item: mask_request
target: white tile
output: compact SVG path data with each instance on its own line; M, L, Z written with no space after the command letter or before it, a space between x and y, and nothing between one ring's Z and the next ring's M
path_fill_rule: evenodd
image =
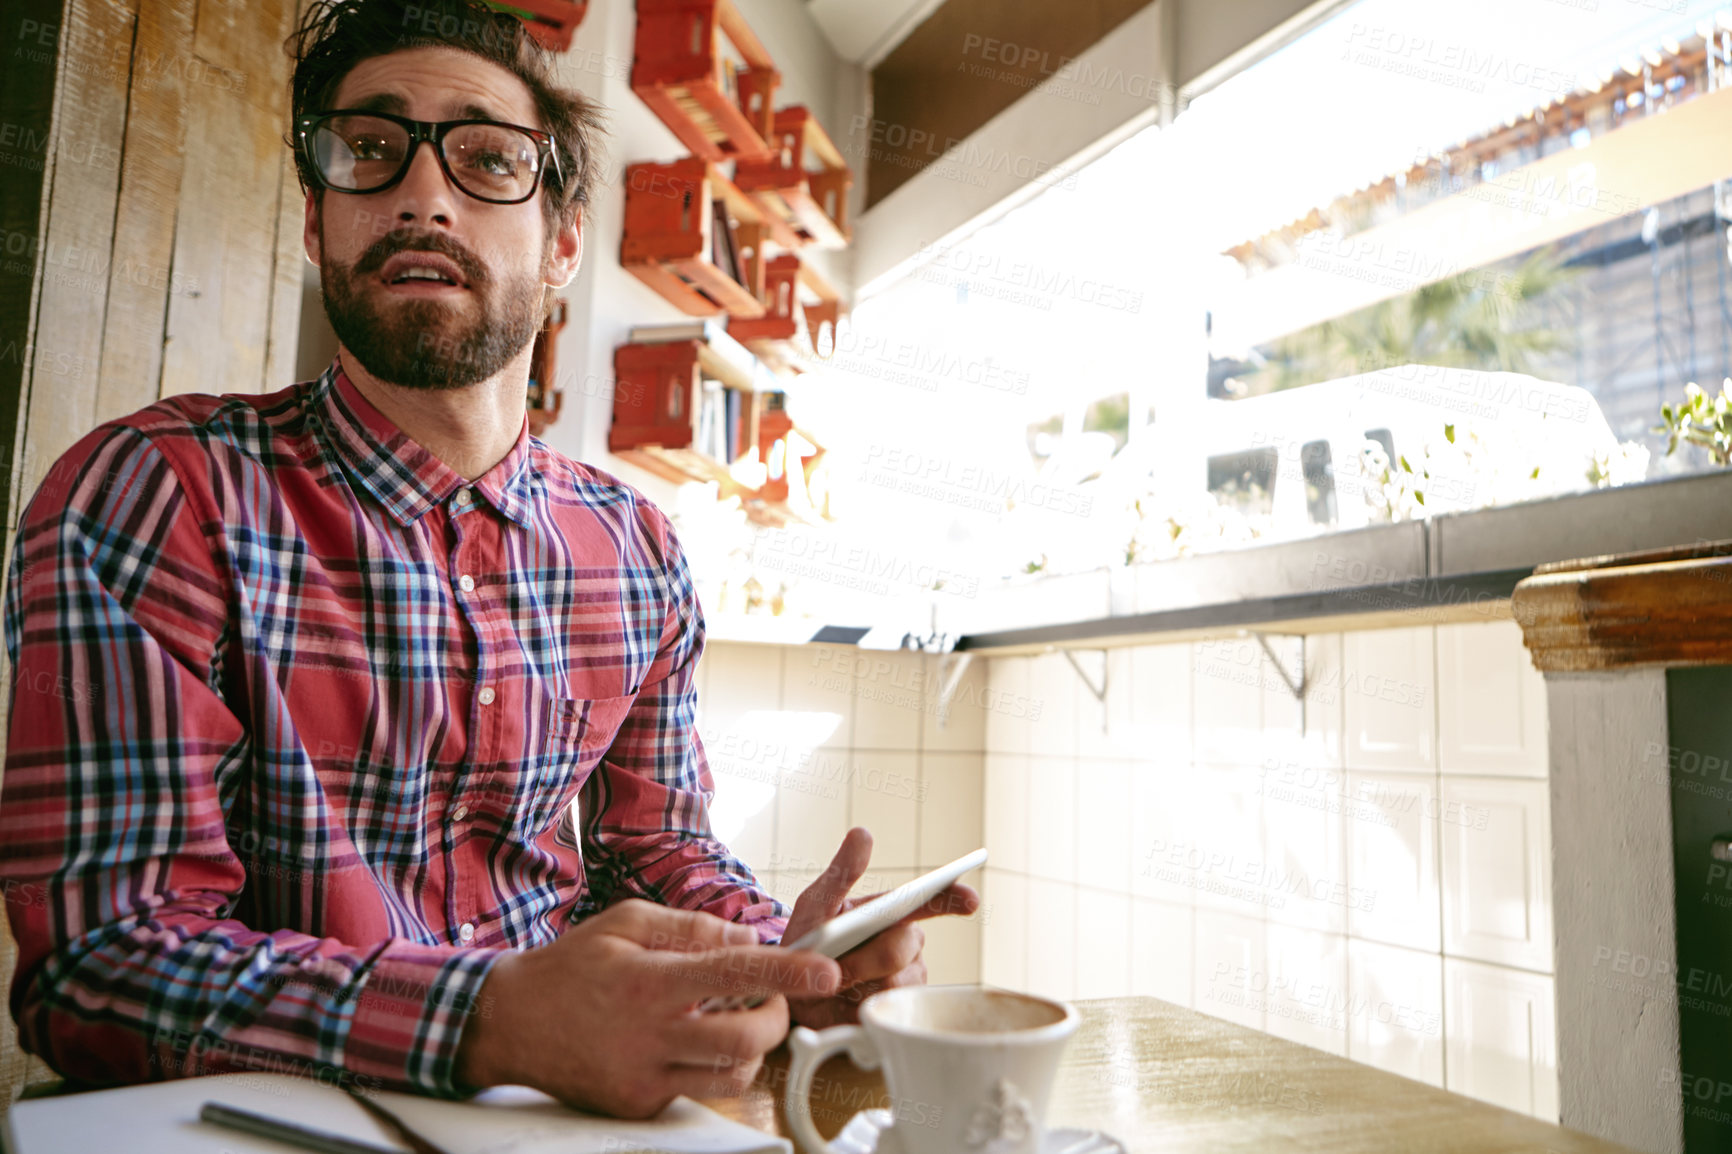
M1198 766L1193 772L1192 808L1182 818L1189 831L1189 859L1196 864L1196 901L1199 908L1210 908L1261 920L1282 895L1270 885L1272 879L1263 856L1261 774L1253 769Z
M923 956L927 966L929 984L977 984L982 980L981 971L983 923L979 917L952 917L929 918L920 924L926 936Z
M809 871L775 871L769 875L770 891L775 898L789 907L793 906L805 888L813 882L817 875Z
M1438 1087L1444 1084L1443 959L1437 955L1349 938L1348 945L1348 1058Z
M775 829L778 794L782 771L796 752L787 737L788 729L780 707L783 650L773 646L721 643L706 648L707 683L711 689L700 734L716 791L709 809L710 824L717 837L748 864L767 867L775 850Z
M1445 777L1442 782L1439 826L1442 851L1443 949L1446 954L1550 973L1553 959L1549 786L1547 781Z
M1193 757L1192 690L1192 647L1186 643L1155 646L1137 646L1129 650L1131 663L1130 686L1132 693L1128 721L1137 750L1136 758L1163 766L1189 765Z
M1192 1006L1196 1010L1258 1030L1265 1029L1265 1000L1267 996L1267 971L1263 922L1236 915L1200 908L1195 913L1195 935Z
M1077 761L1076 822L1076 877L1079 884L1126 895L1130 892L1132 863L1131 786L1134 764L1119 760L1084 758Z
M1435 952L1441 949L1441 914L1437 840L1438 806L1434 779L1394 774L1350 773L1345 826L1349 893L1348 930L1351 936Z
M712 764L711 775L715 793L709 808L710 825L715 835L734 855L755 868L770 868L774 865L776 820L778 789L773 775L748 775L732 773Z
M1122 997L1130 994L1131 926L1131 899L1123 894L1107 894L1080 887L1077 893L1077 935L1075 941L1076 998Z
M1144 761L1132 765L1132 869L1131 886L1132 894L1186 907L1196 905L1196 829L1193 818L1201 803L1196 799L1198 774L1190 765L1176 762Z
M854 751L851 781L850 823L871 830L874 839L873 866L880 869L912 869L919 864L917 855L919 770L917 752Z
M912 868L892 868L880 867L874 862L873 869L850 891L853 896L869 896L882 893L913 881L919 874L919 870Z
M1194 913L1193 908L1137 898L1132 901L1132 964L1130 993L1134 996L1151 996L1182 1006L1193 1005L1192 975L1194 960Z
M1032 876L1072 884L1076 879L1077 844L1076 763L1070 758L1032 756L1028 759L1029 771L1028 873Z
M1433 628L1421 627L1345 633L1341 677L1346 763L1350 768L1423 772L1436 771L1436 703Z
M960 657L954 654L945 659L935 656L926 657L931 689L921 716L921 746L923 750L951 752L977 752L986 749L987 716L994 700L989 693L988 661L971 657L959 677L948 701L940 709L939 696L949 670Z
M776 798L777 832L775 863L777 869L819 871L829 865L849 827L850 791L846 774L851 765L844 755L831 753L809 764L813 772L785 773Z
M1030 697L1030 657L1000 657L986 662L987 682L986 699L990 704L985 717L985 734L986 748L989 752L1023 754L1029 753L1030 736L1028 715L1034 704Z
M1272 635L1264 637L1269 653L1259 644L1257 651L1260 661L1257 668L1262 699L1261 704L1262 734L1257 761L1259 765L1273 758L1293 760L1304 757L1304 741L1308 718L1307 703L1293 689L1293 685L1307 675L1313 659L1309 637L1294 635Z
M862 651L854 667L855 718L851 745L854 750L881 750L914 751L919 748L923 714L928 694L928 675L922 664L923 654L895 651Z
M1342 935L1271 924L1266 927L1266 958L1269 977L1265 1028L1269 1033L1337 1055L1347 1055L1347 983L1346 938Z
M1027 874L1029 866L1029 759L1024 755L988 753L985 758L985 846L989 852L989 860L994 868Z
M1147 749L1132 721L1132 712L1136 697L1132 676L1133 650L1125 647L1101 651L1080 651L1074 655L1097 684L1104 663L1106 679L1105 702L1098 700L1088 687L1079 685L1077 732L1077 753L1083 757L1129 760L1143 755Z
M1345 851L1346 812L1352 808L1344 769L1289 763L1270 767L1261 775L1263 827L1263 861L1280 900L1269 903L1268 918L1271 922L1339 934L1346 933L1347 909L1356 899L1347 882Z
M924 752L921 757L920 838L920 865L929 869L945 864L984 845L984 755L979 753L952 753Z
M1438 659L1439 765L1444 773L1545 778L1548 771L1546 689L1543 677L1534 667L1516 622L1494 622L1440 626L1437 631Z
M703 662L707 667L708 699L704 707L705 727L703 734L706 746L714 745L711 734L746 733L765 741L779 740L781 735L774 724L781 705L782 649L772 646L736 643L717 643L707 646Z
M1076 997L1077 890L1074 885L1031 878L1028 884L1027 959L1027 991L1046 997L1064 999Z
M1553 979L1543 976L1457 959L1445 959L1447 1059L1447 1089L1555 1123L1559 1114Z
M1028 882L1025 876L994 869L986 869L980 887L983 905L979 915L982 927L981 980L984 984L1018 990L1027 990Z
M849 647L823 646L791 646L783 650L782 689L781 709L800 715L798 727L802 744L808 748L840 751L848 749L852 740L854 702L852 668L859 651Z
M1255 640L1238 639L1197 642L1192 647L1192 675L1195 757L1199 762L1229 765L1252 766L1260 764L1265 756L1262 737L1263 655Z
M1306 682L1304 730L1304 741L1299 759L1311 766L1344 767L1344 703L1342 691L1343 639L1342 634L1316 634L1305 637Z
M1031 700L1029 723L1029 750L1030 754L1060 757L1074 756L1076 750L1078 721L1078 697L1088 695L1076 671L1062 653L1056 652L1029 659L1029 693Z

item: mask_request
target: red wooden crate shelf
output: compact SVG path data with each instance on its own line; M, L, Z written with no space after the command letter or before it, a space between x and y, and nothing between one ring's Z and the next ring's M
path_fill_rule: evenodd
M556 298L547 320L535 338L532 351L527 402L527 420L531 434L540 437L559 416L562 405L562 394L557 381L557 346L559 333L567 325L567 303L564 298Z
M808 487L813 470L824 455L825 449L798 427L783 405L781 394L771 394L759 420L758 442L760 459L771 471L757 491L757 497L772 505L787 502L790 496L790 477L796 470L802 474L802 488ZM812 446L815 451L802 457L795 454L790 444L794 434ZM778 454L778 441L782 445Z
M725 313L738 317L760 317L765 313L752 272L762 263L757 254L761 215L757 207L712 165L695 157L666 164L638 164L628 167L621 265L689 316L712 317Z
M773 97L781 78L766 50L730 0L639 0L631 87L694 155L712 161L762 156L770 148L767 138L773 133ZM723 50L723 36L742 57L737 65Z
M783 254L765 261L762 298L766 312L759 318L733 319L728 334L748 347L764 361L777 368L801 370L816 357L829 355L822 351L824 325L830 326L829 340L833 347L835 328L842 310L839 295L811 266L794 254Z
M728 462L697 445L696 429L705 378L721 381L742 396L736 433L738 448L736 458L757 454L759 417L763 406L762 395L747 387L738 369L710 349L703 339L692 339L625 344L615 350L614 364L616 377L612 426L609 432L609 451L671 481L717 481L722 496L751 494L752 490L740 484L730 471Z
M576 29L585 17L588 0L488 0L490 7L520 16L535 39L552 51L561 52L569 50Z
M776 111L770 153L757 160L741 159L734 176L739 188L757 201L763 210L772 239L789 248L811 243L827 248L845 247L851 235L847 217L847 193L853 182L852 172L814 115L798 104Z

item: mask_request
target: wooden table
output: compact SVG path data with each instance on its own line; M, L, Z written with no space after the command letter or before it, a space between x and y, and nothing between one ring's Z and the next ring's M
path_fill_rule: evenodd
M1240 1151L1402 1152L1489 1151L1529 1154L1622 1151L1626 1148L1154 999L1122 998L1077 1003L1083 1022L1066 1051L1048 1120L1051 1125L1101 1129L1120 1139L1132 1154ZM821 1132L833 1136L857 1110L889 1104L880 1078L837 1057L816 1076L812 1112ZM705 1103L733 1119L789 1138L779 1102L787 1080L787 1050L774 1053L747 1096Z

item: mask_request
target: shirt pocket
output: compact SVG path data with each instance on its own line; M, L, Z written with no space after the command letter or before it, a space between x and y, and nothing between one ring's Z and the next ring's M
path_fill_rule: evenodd
M533 806L527 816L531 837L539 833L573 798L613 743L636 695L590 699L556 697L549 701L543 749L538 757Z

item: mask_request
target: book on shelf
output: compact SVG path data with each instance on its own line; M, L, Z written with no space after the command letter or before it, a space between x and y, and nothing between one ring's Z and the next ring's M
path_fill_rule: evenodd
M715 79L718 86L728 99L738 102L738 73L745 70L744 59L725 32L719 28L715 30L716 46L714 57L716 74Z
M649 344L691 340L699 340L716 346L724 343L738 345L727 335L724 319L706 319L683 322L632 327L628 332L629 342L635 344Z
M727 403L725 394L729 391L718 381L711 379L703 379L696 439L697 450L712 459L727 463L726 456L727 449L725 433Z
M722 273L743 286L745 279L736 238L724 201L719 198L712 200L712 262Z
M725 455L722 459L729 464L735 463L742 449L740 432L742 401L743 396L738 390L724 389L726 401Z

